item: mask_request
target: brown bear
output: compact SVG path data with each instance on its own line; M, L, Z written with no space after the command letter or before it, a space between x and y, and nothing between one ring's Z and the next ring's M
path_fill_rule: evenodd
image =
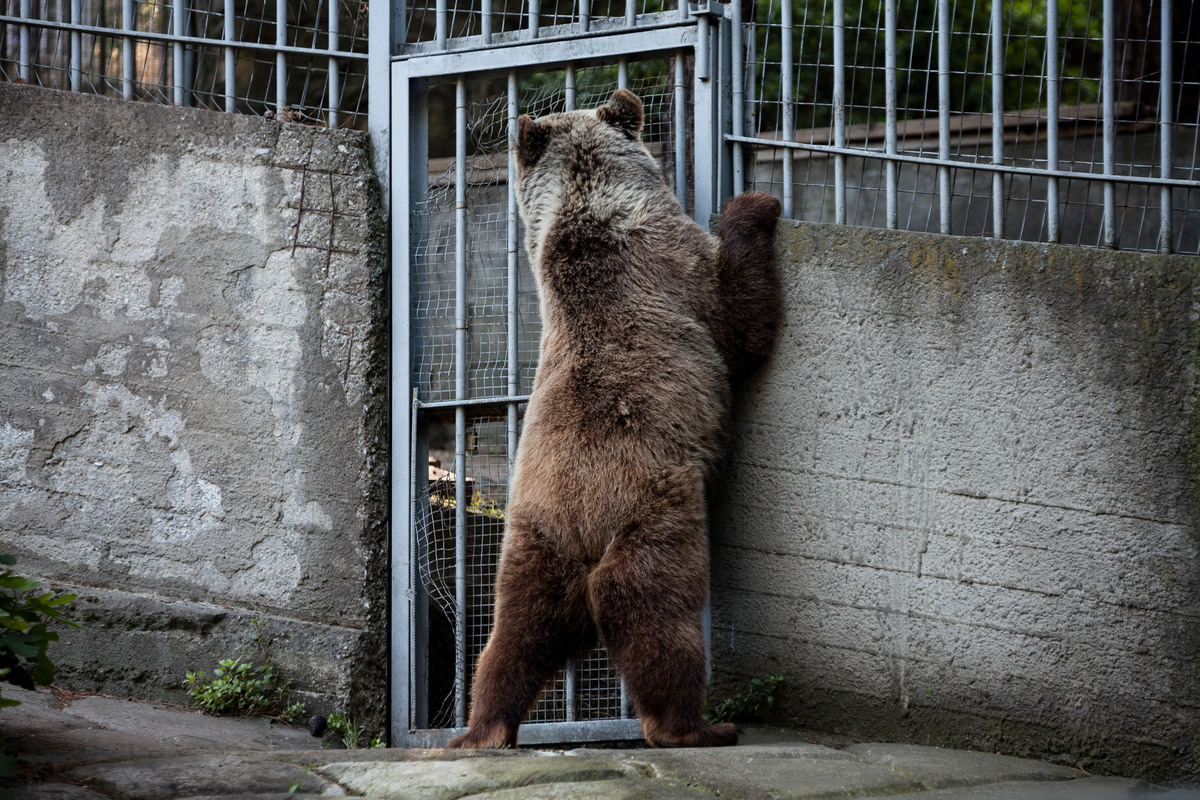
M516 461L496 590L494 626L474 677L468 733L451 740L451 747L516 747L518 727L542 686L567 659L603 640L629 690L648 743L658 746L734 745L740 732L733 724L710 725L704 719L707 676L702 614L707 596L706 494L725 446L731 380L768 355L781 317L780 289L773 252L773 231L780 208L775 198L755 192L731 200L713 238L687 216L664 180L662 169L642 144L643 105L634 94L620 89L599 109L520 118L516 145L517 189L527 251L536 274L543 327L538 366Z

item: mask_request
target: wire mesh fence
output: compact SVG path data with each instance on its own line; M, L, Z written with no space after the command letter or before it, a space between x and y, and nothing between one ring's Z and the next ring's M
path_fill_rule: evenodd
M735 144L743 171L734 186L772 191L784 200L785 214L799 219L1142 250L1200 253L1200 146L1200 5L1166 0L940 0L733 0L735 58L742 60L735 72Z
M0 0L0 79L114 97L260 115L324 125L364 128L366 124L367 3L363 0L240 0L63 0Z

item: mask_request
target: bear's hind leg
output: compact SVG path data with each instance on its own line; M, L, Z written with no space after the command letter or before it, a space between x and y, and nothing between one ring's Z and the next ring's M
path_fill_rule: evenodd
M741 729L732 724L710 725L703 714L707 688L706 656L701 615L707 593L707 558L701 502L685 502L644 518L618 534L589 579L589 604L598 628L634 700L647 742L654 746L677 747L724 746L736 744Z
M469 732L450 740L451 748L487 748L516 747L518 726L541 688L567 658L595 644L596 632L587 610L585 566L563 554L533 529L510 519L499 568L493 630L478 663L471 691Z

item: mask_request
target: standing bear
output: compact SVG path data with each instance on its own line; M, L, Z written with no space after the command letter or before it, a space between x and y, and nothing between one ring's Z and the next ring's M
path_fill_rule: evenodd
M497 582L494 627L474 677L468 732L450 741L452 747L489 748L516 746L519 725L542 687L566 661L603 640L633 699L647 742L658 747L735 745L740 730L732 724L709 725L704 718L707 676L702 616L708 590L706 495L725 447L732 380L766 357L783 312L772 241L780 204L767 194L748 193L729 202L715 238L686 216L664 179L663 171L640 141L644 110L637 96L620 89L599 109L519 118L516 185L528 254L537 280L543 329L538 366L516 460Z

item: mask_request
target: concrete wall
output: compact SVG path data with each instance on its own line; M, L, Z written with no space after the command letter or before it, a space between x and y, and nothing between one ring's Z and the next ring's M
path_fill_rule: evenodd
M71 613L87 627L66 634L53 651L64 686L179 701L185 670L211 667L247 644L246 629L254 615L268 620L280 667L318 708L347 707L373 728L383 727L386 581L383 406L386 349L377 195L365 136L214 113L123 102L0 83L0 506L0 550L16 553L20 570L81 594Z
M875 739L895 739L1047 757L1086 768L1166 779L1200 775L1200 579L1198 575L1196 366L1200 311L1194 282L1200 260L786 222L780 230L789 315L776 355L741 395L724 495L713 521L714 695L739 691L754 675L786 674L775 722Z

